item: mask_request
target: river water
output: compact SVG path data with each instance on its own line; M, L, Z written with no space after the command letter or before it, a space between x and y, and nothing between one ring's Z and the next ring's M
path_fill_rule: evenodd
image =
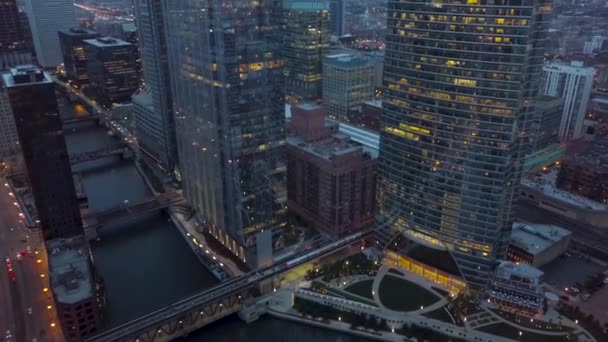
M136 318L217 283L214 277L198 260L182 237L164 215L159 213L124 220L110 225L106 224L100 234L100 241L92 243L92 250L98 271L105 280L107 302L107 327L115 326ZM370 341L330 331L267 317L248 325L239 320L235 315L219 321L191 334L182 340L186 342L206 341L225 342L239 341L258 342L286 341L295 342L328 342L332 341L349 342ZM120 204L127 200L131 201L141 199L151 195L132 161L121 160L116 156L74 166L72 171L81 173L84 187L89 200L89 208L93 211L103 210ZM66 140L70 154L92 151L117 144L117 139L95 124L91 122L74 124L65 127ZM81 107L71 105L59 99L62 116L68 117L86 115Z

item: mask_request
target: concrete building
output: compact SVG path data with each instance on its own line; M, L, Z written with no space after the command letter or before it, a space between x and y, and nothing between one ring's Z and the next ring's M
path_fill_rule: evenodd
M579 139L583 133L583 125L585 117L587 113L587 107L590 99L592 88L594 69L590 67L584 67L582 62L574 61L570 65L559 63L549 63L544 66L541 87L541 93L545 95L553 96L562 98L564 105L563 114L559 132L560 139L565 140Z
M587 54L591 54L595 52L597 52L603 48L604 44L608 39L607 38L602 36L596 35L597 36L593 36L591 40L584 43L583 52Z
M519 262L526 263L538 268L550 262L565 252L566 252L569 246L571 237L571 232L560 227L552 225L534 224L529 225L517 222L513 224L513 229L511 235L511 241L507 251L507 258L513 262Z
M103 281L96 275L87 241L81 236L68 239L56 239L47 242L49 273L51 288L54 297L58 315L66 341L73 342L78 342L98 333L102 322L102 317L105 300Z
M543 279L543 272L534 267L524 263L515 263L508 261L502 261L496 268L488 291L489 299L498 306L509 311L514 311L522 315L534 316L541 312L543 295L542 287Z
M117 39L106 37L101 37L94 39L84 40L87 63L87 69L89 76L89 86L94 92L96 98L103 105L108 107L114 103L118 103L126 101L130 101L132 94L138 89L139 81L137 70L135 50L130 43Z
M87 68L87 59L85 51L85 45L84 40L94 39L98 37L98 35L95 31L78 28L72 28L65 30L60 30L58 33L62 56L67 79L80 87L89 83L89 78Z
M27 174L32 191L40 223L40 229L45 240L71 237L83 234L83 228L66 145L61 120L59 118L54 85L49 75L37 67L31 66L22 66L7 70L2 73L2 80L15 121Z
M34 63L33 54L33 48L30 33L25 31L26 27L22 24L22 13L19 12L16 0L5 0L0 2L0 69L23 64L30 64Z
M165 21L166 17L160 0L135 0L134 7L138 28L137 32L145 82L145 89L140 90L132 99L135 106L135 130L140 150L145 159L168 173L177 174L178 165L174 115L172 108L172 92L170 80L165 31Z
M323 88L322 105L329 118L345 122L349 121L348 113L349 109L359 106L365 101L373 100L375 87L375 68L370 59L362 54L350 53L339 53L326 56L323 63Z
M220 2L209 3L202 9L198 1L161 1L165 5L168 50L181 177L185 199L196 209L201 225L235 255L254 268L272 265L272 246L278 241L286 224L285 154L284 90L281 25L282 7L280 2L240 2L225 16L226 10Z
M374 220L375 196L375 174L376 160L371 151L352 141L348 136L338 133L338 123L326 121L323 111L320 107L309 104L293 106L289 134L287 138L287 177L288 209L317 229L334 237L338 237L372 225Z
M538 94L544 51L548 15L536 15L536 10L549 15L552 9L543 0L522 2L517 10L509 11L508 5L484 3L482 13L477 3L443 2L437 6L423 6L417 1L389 0L384 68L384 108L378 165L378 225L390 225L410 238L433 246L454 258L460 272L472 291L481 294L486 290L494 264L505 256L513 220L513 202L517 194L527 151L529 124L534 113L534 101Z
M567 156L562 162L557 178L556 184L557 188L561 189L574 194L588 198L594 201L606 204L608 200L608 139L595 141L583 152Z
M293 103L321 101L322 73L323 59L330 47L330 14L325 2L320 0L301 2L303 1L286 0L283 4L283 42L282 53L286 63L284 70L285 77L286 95L288 102Z
M26 11L28 16L37 58L39 64L45 68L53 68L62 63L61 49L60 46L58 32L62 30L67 30L76 26L76 18L73 0L26 0Z

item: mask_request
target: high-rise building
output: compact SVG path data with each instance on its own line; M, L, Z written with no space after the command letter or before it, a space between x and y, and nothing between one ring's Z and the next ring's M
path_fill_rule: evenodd
M237 1L227 8L220 3L203 0L173 0L164 2L167 19L167 39L181 176L185 197L198 212L205 228L238 257L255 268L271 263L272 243L277 240L286 222L284 92L281 28L282 7L280 1L256 2Z
M54 86L50 76L35 66L21 66L16 68L9 69L2 73L2 79L14 117L29 181L32 191L40 222L40 227L45 240L60 238L69 238L83 233L83 229L66 145L61 121L58 112Z
M118 39L106 37L101 37L94 39L84 40L87 63L87 71L89 75L89 84L101 104L107 107L114 103L118 103L130 100L133 93L138 89L139 81L137 70L135 52L132 44Z
M0 91L0 160L17 154L19 150L19 141L15 125L14 117L11 108L6 91L3 87Z
M165 18L162 5L160 0L135 0L134 7L138 27L139 43L145 82L145 90L140 91L133 99L135 110L135 130L140 150L144 155L155 162L164 170L173 171L177 166L177 159L174 116L172 109L172 101L167 53L167 46L165 32Z
M287 138L288 205L289 211L295 214L317 229L335 237L340 237L356 230L372 226L374 220L375 196L376 153L351 140L347 135L338 133L338 123L334 121L326 121L323 111L320 107L309 104L302 104L292 107L292 117L290 123L290 133Z
M323 63L323 78L322 82L323 86L322 103L325 112L330 118L345 122L349 122L348 112L355 107L361 106L363 102L374 99L375 81L375 69L374 65L370 59L364 55L353 53L340 53L326 56Z
M577 139L582 136L584 120L587 112L587 108L591 95L594 71L593 67L584 67L582 62L574 61L570 65L559 63L550 63L545 65L543 71L541 92L546 95L560 97L564 100L563 114L559 133L561 140L567 140Z
M389 0L384 75L384 112L380 145L377 197L380 225L390 224L420 246L445 252L457 263L459 272L473 291L484 291L496 260L503 257L507 247L513 218L512 203L518 191L526 150L526 142L542 69L546 24L551 8L550 2L542 0L524 0L514 7L511 3L486 0L472 0L465 4L460 1L445 1L428 5L416 0Z
M284 70L286 86L286 95L289 102L293 103L317 101L321 98L321 85L323 58L330 48L329 11L325 2L318 0L304 2L291 0L285 0L283 6L283 46L282 51L286 64Z
M329 3L330 16L331 26L331 34L338 37L345 35L345 0L330 0Z
M87 60L85 50L85 45L84 40L93 39L98 37L98 34L94 31L78 28L72 28L65 30L58 31L63 61L67 78L79 86L88 84L89 80L87 69Z
M24 29L21 20L22 15L18 10L16 0L5 0L0 2L0 68L10 67L22 64L31 64L33 60L31 41L27 39L29 35Z
M76 26L76 20L73 0L26 0L26 11L28 16L37 58L39 64L45 68L52 68L62 63L62 58L58 32L61 30L67 30Z

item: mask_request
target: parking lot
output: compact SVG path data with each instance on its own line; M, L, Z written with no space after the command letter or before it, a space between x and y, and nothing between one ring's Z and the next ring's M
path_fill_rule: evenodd
M604 271L608 268L593 261L586 261L585 257L573 254L569 257L559 257L541 268L544 273L545 282L560 288L570 287L577 282L584 283L587 278L595 273Z

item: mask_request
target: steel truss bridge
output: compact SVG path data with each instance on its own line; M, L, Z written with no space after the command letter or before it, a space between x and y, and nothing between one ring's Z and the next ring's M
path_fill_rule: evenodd
M70 155L70 164L74 165L98 159L113 156L121 156L125 157L132 153L132 150L128 147L122 144L118 144L113 146L99 150Z
M183 201L182 195L176 191L161 194L138 201L129 202L107 209L101 211L86 213L82 216L84 220L93 218L99 221L106 221L110 219L114 219L129 215L136 215L158 210L177 204Z
M165 342L184 336L191 332L228 315L239 311L249 300L271 292L275 289L275 285L283 273L295 267L335 252L347 246L358 243L372 234L374 230L368 230L355 233L332 243L323 246L315 250L307 252L284 263L258 271L254 271L219 284L212 288L208 289L127 323L105 331L86 340L86 342Z

